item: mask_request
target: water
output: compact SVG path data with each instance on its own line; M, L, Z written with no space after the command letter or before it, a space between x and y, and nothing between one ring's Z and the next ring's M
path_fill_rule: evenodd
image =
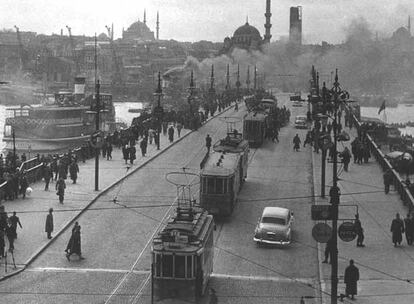
M387 123L405 123L410 121L414 123L414 106L398 105L397 107L387 108L378 115L379 107L361 107L361 116L366 117L379 119ZM406 127L404 128L400 128L401 133L410 135L414 136L414 127Z
M121 121L125 123L129 126L131 123L133 118L140 115L137 113L131 113L127 110L131 108L138 109L142 109L143 104L138 102L114 102L115 111L116 115L116 120ZM1 140L3 139L4 125L6 117L6 108L11 107L11 106L0 105L0 152L5 148L5 143Z

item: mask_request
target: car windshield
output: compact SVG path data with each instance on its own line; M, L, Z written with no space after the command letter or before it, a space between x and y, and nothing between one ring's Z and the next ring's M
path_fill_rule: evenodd
M281 218L273 217L263 217L262 219L262 223L273 224L281 225L285 225L285 219Z

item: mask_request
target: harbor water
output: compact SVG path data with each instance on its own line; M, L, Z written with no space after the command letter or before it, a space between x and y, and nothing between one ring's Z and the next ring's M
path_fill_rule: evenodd
M127 111L132 108L135 109L142 109L143 104L138 102L114 102L114 104L116 115L116 121L125 123L129 127L133 118L140 115L137 113L131 113ZM5 144L2 139L3 139L4 125L7 113L6 108L11 107L11 106L0 105L0 152L5 148Z

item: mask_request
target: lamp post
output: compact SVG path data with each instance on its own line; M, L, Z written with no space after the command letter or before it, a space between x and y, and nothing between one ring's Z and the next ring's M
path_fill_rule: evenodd
M101 108L100 101L100 82L101 81L97 80L96 85L96 107L95 112L96 112L95 116L96 130L96 138L95 159L95 191L99 191L99 158L100 150L99 146L100 142L100 138L99 134L100 130L100 118L99 120Z
M12 126L12 131L13 147L13 162L12 160L13 172L14 172L16 168L16 154L15 137L15 131L13 127Z
M156 121L157 135L157 150L160 150L160 141L161 123L163 116L163 109L161 105L161 99L163 95L161 83L161 74L162 73L158 72L158 84L157 89L156 89L154 94L157 98L157 105L158 106L154 107L153 113L153 117L154 117Z
M338 78L338 71L336 68L335 81L332 90L334 113L334 121L333 130L334 140L333 163L333 185L330 190L330 194L332 207L332 243L333 243L331 263L331 304L337 304L338 284L338 246L337 229L338 213L338 209L340 202L340 190L338 186L337 163L338 163L337 154L337 149L338 125L337 121L338 111L339 96L341 95L342 91L339 85Z
M240 67L238 63L237 74L237 80L235 86L236 84L236 103L238 102L239 98L241 82L240 81Z
M193 127L193 124L195 124L194 117L194 115L192 107L193 96L195 89L194 78L193 71L191 71L190 85L188 89L189 93L188 98L187 96L187 101L189 105L190 117L190 126L195 129L197 129L198 128L194 125Z

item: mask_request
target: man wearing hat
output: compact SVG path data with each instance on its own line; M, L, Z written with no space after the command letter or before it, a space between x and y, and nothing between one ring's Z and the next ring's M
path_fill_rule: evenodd
M50 208L49 211L49 213L46 218L45 231L47 234L47 238L49 239L53 238L52 237L51 233L53 232L54 225L53 222L53 216L52 211L53 213L53 208Z

